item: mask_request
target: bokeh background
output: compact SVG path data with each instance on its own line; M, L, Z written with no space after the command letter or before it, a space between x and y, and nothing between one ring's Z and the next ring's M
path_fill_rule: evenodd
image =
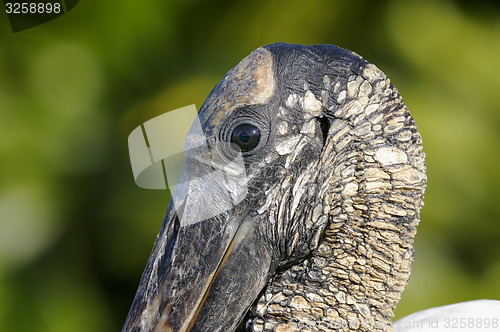
M137 126L156 115L190 104L199 105L223 75L256 47L279 41L307 44L329 43L353 50L379 66L397 86L417 122L424 141L428 170L428 186L415 245L416 256L411 280L396 311L396 318L427 307L479 298L500 298L500 62L500 6L498 1L395 0L311 1L285 0L219 1L183 0L151 1L122 0L117 2L82 0L70 13L43 25L13 35L4 12L0 13L0 331L96 331L116 331L121 329L166 209L170 193L142 189L134 185L128 154L127 136Z

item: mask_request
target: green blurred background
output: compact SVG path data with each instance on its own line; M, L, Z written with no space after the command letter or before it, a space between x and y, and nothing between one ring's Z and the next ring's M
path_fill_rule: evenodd
M367 1L289 1L268 0L207 2L199 0L140 1L122 0L118 2L82 0L70 13L43 25L13 35L4 12L0 13L0 331L120 331L170 198L167 191L150 191L135 187L128 156L127 138L132 129L156 115L193 103L199 107L211 89L229 69L256 47L279 41L307 44L329 43L353 50L379 66L397 86L417 122L427 155L428 186L415 245L416 257L410 282L396 311L396 318L427 307L479 298L500 298L500 130L500 6L497 1Z

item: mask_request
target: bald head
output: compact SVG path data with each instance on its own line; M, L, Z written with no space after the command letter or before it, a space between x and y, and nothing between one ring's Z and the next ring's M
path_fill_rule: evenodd
M412 245L425 182L425 170L420 136L398 92L380 70L354 53L331 45L304 46L280 43L258 48L227 73L212 91L199 111L201 129L188 134L187 142L204 142L206 149L188 152L181 177L187 184L171 198L180 204L170 204L123 331L208 331L234 331L249 309L248 328L261 331L266 322L277 328L290 329L294 318L305 317L322 319L328 316L326 309L316 310L308 296L319 298L323 289L334 289L340 300L331 302L331 313L347 321L342 315L357 310L381 322L387 321L408 278L412 255ZM391 281L384 286L372 282L372 278ZM268 305L270 299L280 299L273 308Z

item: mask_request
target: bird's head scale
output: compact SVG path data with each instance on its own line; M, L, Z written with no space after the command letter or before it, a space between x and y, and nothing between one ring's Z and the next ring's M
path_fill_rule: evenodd
M206 147L189 161L188 152L182 174L186 184L171 200L179 199L180 205L171 202L123 331L178 331L196 330L233 331L252 305L248 328L257 327L269 312L258 307L261 302L253 300L276 295L293 278L290 266L303 273L312 272L311 261L336 263L345 257L365 256L379 240L378 251L394 250L389 258L383 255L373 262L398 285L405 284L409 275L406 262L411 262L411 245L421 206L425 179L425 168L420 136L398 92L380 70L354 53L331 45L306 46L278 43L257 49L226 74L206 99L199 112L199 128L190 132L186 141L201 137ZM367 276L354 268L355 262L343 269L360 283ZM402 289L399 285L388 305L394 306ZM305 278L318 285L327 281L320 270L317 280ZM374 291L365 285L364 300L368 301ZM281 318L291 319L290 308L284 308Z

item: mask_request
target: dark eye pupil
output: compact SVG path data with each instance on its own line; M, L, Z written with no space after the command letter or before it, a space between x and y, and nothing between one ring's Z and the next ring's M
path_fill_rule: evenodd
M231 138L231 142L239 146L242 152L246 152L250 151L255 148L258 144L260 139L260 132L257 127L250 124L241 124L234 129Z
M243 133L240 133L239 137L240 141L244 143L248 143L248 142L250 139L250 134L246 132L241 132Z

